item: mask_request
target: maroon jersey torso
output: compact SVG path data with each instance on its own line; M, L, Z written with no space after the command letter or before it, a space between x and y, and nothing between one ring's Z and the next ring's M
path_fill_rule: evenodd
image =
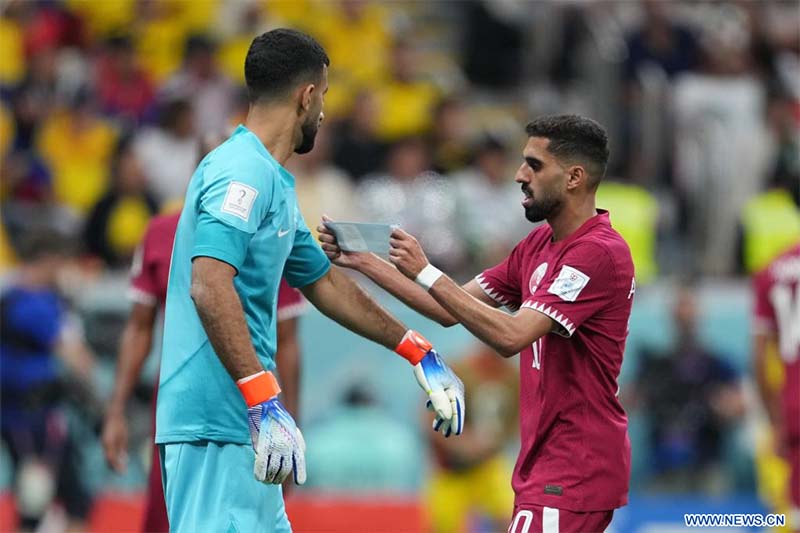
M490 297L511 309L530 308L547 315L558 324L558 329L525 348L520 355L520 422L521 448L512 480L517 505L533 504L580 512L610 510L626 504L630 472L630 445L627 433L627 417L619 401L617 379L621 368L635 286L633 265L628 245L611 226L607 212L600 211L567 238L553 243L551 227L546 224L535 229L516 247L505 261L478 276L477 281Z

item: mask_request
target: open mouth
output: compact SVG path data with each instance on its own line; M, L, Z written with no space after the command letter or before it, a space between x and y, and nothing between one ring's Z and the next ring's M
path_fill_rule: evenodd
M522 190L524 197L522 201L522 205L527 208L531 206L533 202L533 194L531 190L527 187L523 185Z

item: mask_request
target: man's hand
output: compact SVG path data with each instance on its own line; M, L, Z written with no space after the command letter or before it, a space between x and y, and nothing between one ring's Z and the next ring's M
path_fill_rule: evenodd
M419 274L429 263L422 248L417 239L400 228L395 228L390 237L390 244L389 259L397 268L402 273L413 281Z
M301 486L306 480L305 453L305 443L301 433L291 416L276 397L248 408L248 419L253 446L256 454L254 469L256 480L269 484L281 484L293 470L295 483Z
M335 234L326 226L325 222L333 222L333 220L325 215L322 215L322 223L318 225L317 229L318 233L318 239L321 243L321 247L331 262L338 266L357 270L365 257L369 255L367 252L345 252L340 249Z
M106 415L104 422L102 434L102 444L105 458L109 466L117 473L123 473L126 471L128 458L128 427L124 412L114 410L110 410Z
M414 365L414 374L420 387L428 394L429 398L426 406L437 414L432 427L436 431L441 431L446 438L453 434L460 435L463 430L465 411L464 387L462 382L444 362L428 341L417 332L408 330L395 351Z
M252 375L237 380L237 385L248 407L247 418L255 454L254 475L258 481L268 484L282 484L293 470L296 484L302 484L306 481L305 453L305 442L293 419L277 398L281 390L273 374L263 370Z

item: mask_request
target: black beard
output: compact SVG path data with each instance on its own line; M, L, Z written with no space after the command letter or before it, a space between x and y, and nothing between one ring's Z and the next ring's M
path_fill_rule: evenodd
M556 197L545 195L540 199L535 199L531 206L525 208L525 217L531 222L539 222L549 218L554 215L560 210L561 204L561 200Z
M302 138L300 145L295 148L294 152L298 154L304 154L309 152L314 148L315 140L318 130L318 120L305 122L301 127Z

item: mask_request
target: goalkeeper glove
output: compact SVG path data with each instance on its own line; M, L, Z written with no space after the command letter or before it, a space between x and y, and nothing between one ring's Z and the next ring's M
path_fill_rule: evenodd
M280 388L272 372L262 371L251 376L238 380L237 384L248 406L248 421L255 455L254 474L258 481L269 484L281 484L293 470L295 484L303 484L306 479L305 457L305 442L293 419L280 402L278 398Z
M462 433L465 413L464 390L463 383L443 361L439 355L429 342L417 332L409 329L394 351L408 360L414 367L414 374L419 385L429 396L427 406L437 414L433 424L433 430L442 432L446 438L453 434L458 435Z

